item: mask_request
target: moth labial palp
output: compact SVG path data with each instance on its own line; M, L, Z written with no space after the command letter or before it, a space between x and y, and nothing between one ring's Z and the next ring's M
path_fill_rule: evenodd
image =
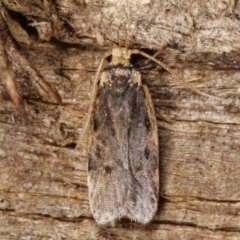
M166 65L152 57L138 50L132 50L125 48L114 48L112 51L107 53L101 62L96 75L93 94L88 121L89 125L88 152L88 183L90 208L95 219L98 224L113 224L119 219L123 217L127 217L142 224L147 224L152 220L158 208L159 190L159 166L158 133L157 122L153 105L150 94L146 85L142 84L141 75L130 63L131 54L140 54L156 62L165 68L166 70L171 71ZM111 55L112 59L108 66L104 68L99 81L99 77L104 60Z

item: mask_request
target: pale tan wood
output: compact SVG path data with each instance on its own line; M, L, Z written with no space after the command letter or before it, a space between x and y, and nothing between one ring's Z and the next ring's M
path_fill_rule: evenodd
M181 4L177 1L149 1L148 5L141 1L127 1L121 6L113 2L86 2L86 6L75 1L58 1L56 5L46 1L44 6L32 2L19 3L3 0L0 7L6 13L0 22L1 30L0 36L7 51L15 50L22 57L9 59L12 65L21 94L26 100L26 107L31 123L30 127L24 126L15 108L9 99L4 88L0 86L0 239L90 239L240 239L239 201L240 197L240 160L239 67L239 37L236 28L240 26L239 21L233 18L227 18L228 14L239 14L239 5L233 5L230 1L225 5L220 1L185 1ZM172 67L187 83L201 91L223 99L219 100L199 95L183 87L180 81L150 61L137 57L135 61L152 96L158 121L160 148L161 196L158 212L153 222L147 226L141 226L124 219L115 227L101 227L96 225L89 209L87 186L87 171L86 142L79 140L87 117L91 96L92 82L99 63L106 49L110 49L119 39L133 42L136 47L162 49L159 55L162 61ZM57 88L63 100L61 105L52 102L48 96L24 70L27 66L22 59L26 59L31 67L37 71L44 79ZM38 29L38 34L20 23L25 18L33 23L37 17L43 17L31 26ZM139 22L138 27L133 27L135 40L127 24ZM101 16L102 20L97 26L95 20ZM15 32L9 32L10 25L14 26ZM143 11L134 12L136 6ZM177 48L163 47L168 44ZM17 16L7 10L18 12Z

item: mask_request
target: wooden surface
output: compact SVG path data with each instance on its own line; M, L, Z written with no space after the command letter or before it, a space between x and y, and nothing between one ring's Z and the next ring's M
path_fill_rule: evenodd
M240 41L239 35L240 23L238 19L240 2L236 1L177 1L139 1L95 1L67 1L21 2L2 0L0 4L1 13L0 26L0 36L9 60L22 96L26 101L26 109L31 122L31 127L24 126L4 87L0 86L0 239L228 239L240 239L240 153L239 68L240 60L239 53ZM160 50L158 58L173 68L185 81L188 85L219 99L204 96L184 87L183 83L155 64L139 56L133 57L133 62L142 74L143 80L149 88L153 100L159 127L161 187L158 212L151 225L143 226L124 219L115 226L100 227L96 224L89 209L87 180L86 138L80 139L87 116L92 90L92 81L101 58L106 50L118 44L120 40L130 42L133 47L144 49L151 55ZM63 100L61 105L55 103L39 85L39 78L43 78L57 88ZM29 68L34 70L35 75L29 75Z

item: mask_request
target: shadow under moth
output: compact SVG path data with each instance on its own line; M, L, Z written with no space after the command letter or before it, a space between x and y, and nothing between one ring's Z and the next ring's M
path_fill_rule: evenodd
M88 142L88 181L90 208L95 219L98 224L113 224L119 219L123 217L127 217L142 224L147 224L152 220L158 208L159 190L159 157L158 134L157 122L153 104L147 87L141 81L141 74L131 65L130 60L131 54L140 54L156 62L172 73L172 71L166 65L145 53L138 50L132 50L125 48L116 48L106 54L100 64L95 79L93 95L88 122L90 126L90 132ZM111 55L112 59L108 66L104 69L99 80L99 77L104 60Z

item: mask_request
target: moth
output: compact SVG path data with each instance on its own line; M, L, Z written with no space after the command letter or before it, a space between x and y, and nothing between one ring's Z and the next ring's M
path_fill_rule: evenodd
M148 88L141 82L141 74L130 64L130 58L132 54L140 54L156 62L169 71L171 71L167 66L153 57L143 52L120 47L114 49L106 54L102 60L96 75L93 100L91 105L89 122L90 128L90 132L88 142L88 183L90 208L95 219L98 224L113 224L119 219L123 217L127 217L141 224L147 224L152 220L158 208L159 190L159 156L158 133L157 123L154 108ZM111 55L111 61L101 74L100 81L99 77L104 60Z

